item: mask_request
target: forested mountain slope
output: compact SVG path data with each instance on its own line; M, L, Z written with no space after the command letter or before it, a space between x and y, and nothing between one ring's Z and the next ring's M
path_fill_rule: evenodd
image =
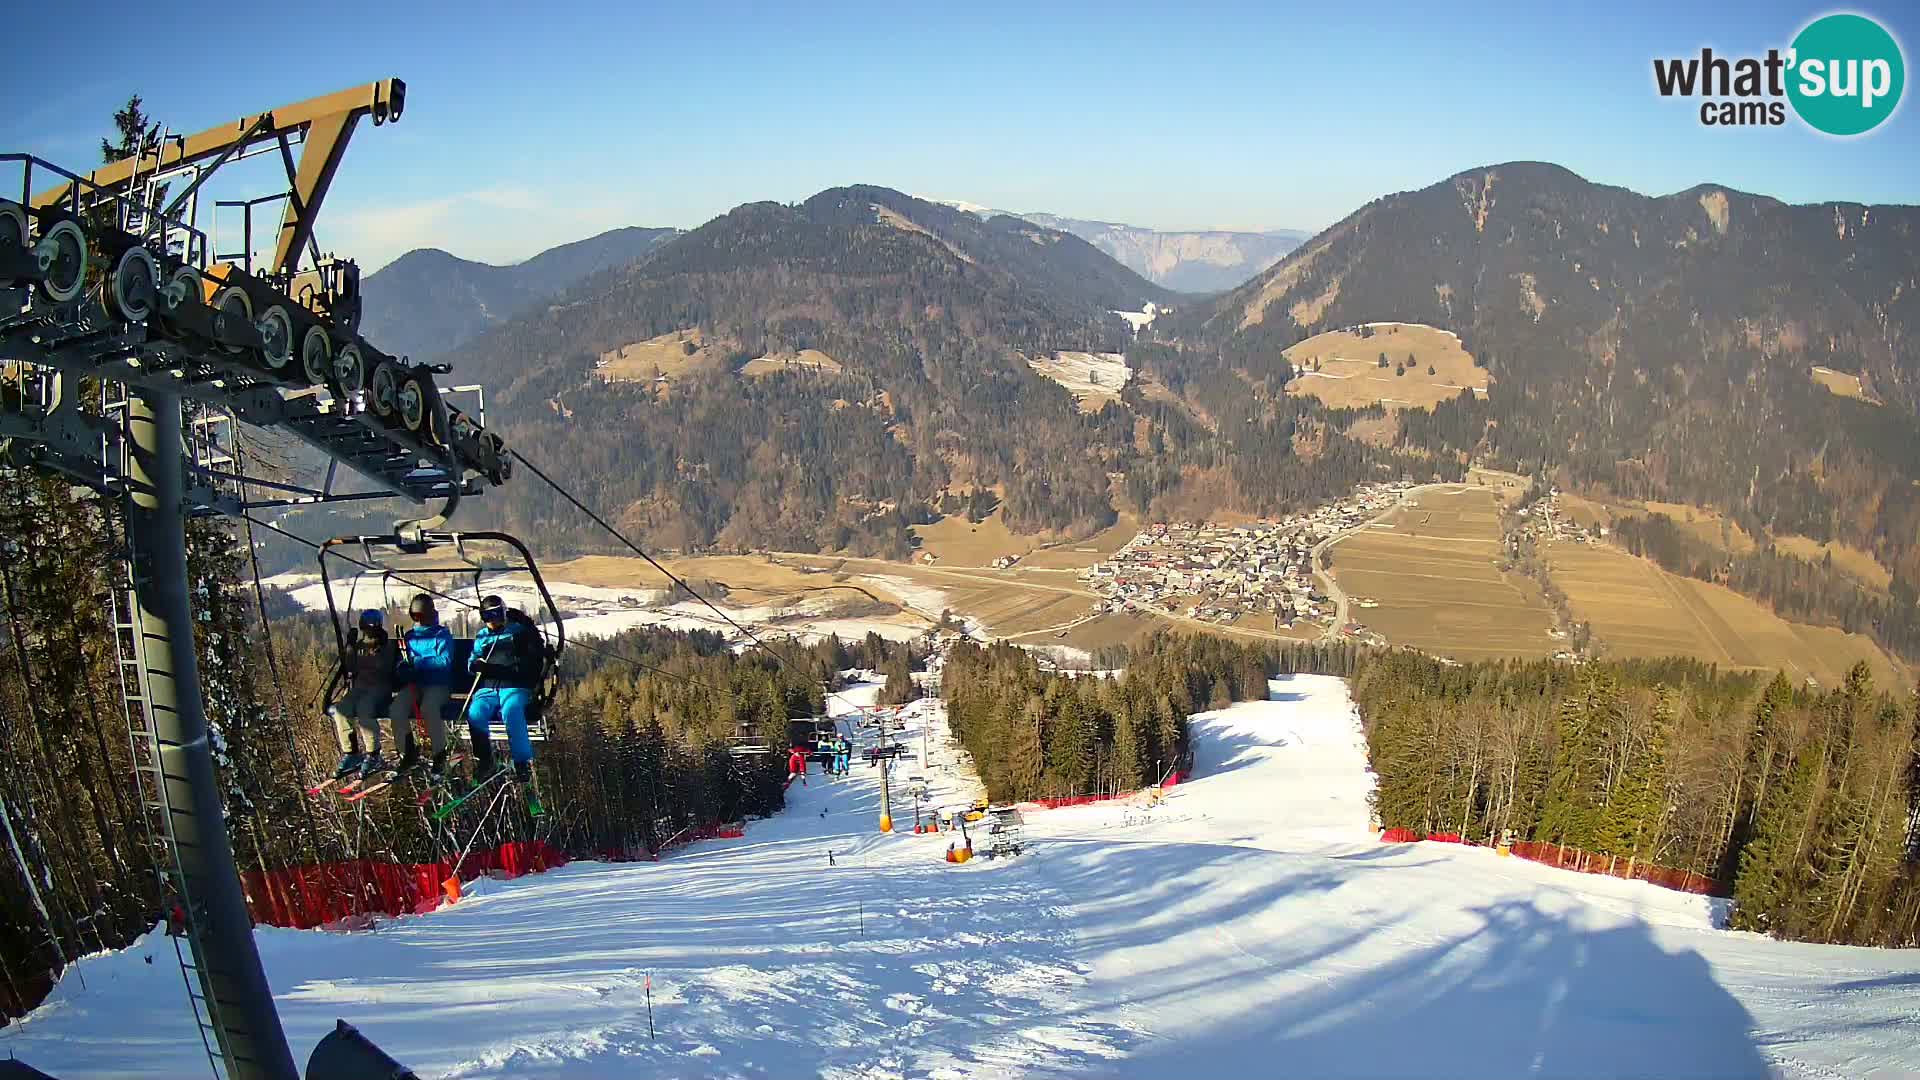
M479 338L450 357L461 377L487 381L504 435L661 545L839 549L903 556L910 544L909 524L935 513L944 493L991 486L1003 497L1006 522L1015 530L1084 533L1114 520L1109 472L1126 472L1141 454L1134 418L1121 409L1082 415L1064 390L1033 373L1025 358L1052 350L1121 351L1132 331L1113 313L1172 298L1079 239L1009 217L986 221L880 187L827 190L799 205L747 204L673 241L642 263L591 279L573 292ZM696 327L722 359L654 381L605 379L595 362L615 349ZM532 484L515 484L486 509L558 546L591 541L576 515ZM741 376L745 360L817 350L842 368Z
M461 259L439 249L419 249L408 253L364 279L362 330L369 339L391 353L422 359L444 352L562 292L593 273L635 262L678 234L679 230L627 227L548 250L518 264L497 266Z
M1707 184L1658 198L1591 183L1558 166L1523 162L1481 168L1368 204L1233 293L1155 324L1162 352L1139 350L1147 369L1261 377L1279 370L1281 349L1323 330L1376 321L1423 322L1454 331L1494 379L1488 395L1400 413L1396 435L1401 449L1549 471L1562 483L1619 497L1691 502L1722 509L1751 534L1839 539L1872 552L1896 575L1893 606L1861 616L1868 622L1912 618L1913 582L1920 580L1920 262L1920 207L1832 203L1796 206ZM1815 366L1859 375L1870 400L1837 396L1812 380ZM1793 577L1802 570L1773 567L1752 572Z

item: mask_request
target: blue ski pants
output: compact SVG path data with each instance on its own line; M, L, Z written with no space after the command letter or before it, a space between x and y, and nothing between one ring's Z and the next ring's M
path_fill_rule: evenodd
M490 725L496 718L502 720L507 731L510 753L514 764L530 763L534 756L528 733L528 712L532 699L532 691L524 688L500 688L486 688L475 691L467 708L469 732L476 750L486 742Z

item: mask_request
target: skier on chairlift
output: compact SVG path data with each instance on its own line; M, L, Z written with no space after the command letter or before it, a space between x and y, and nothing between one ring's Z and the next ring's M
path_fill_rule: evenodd
M488 727L497 717L505 724L516 782L531 783L532 747L528 730L529 713L542 674L544 646L539 633L525 613L508 609L500 595L489 595L481 601L480 616L485 626L475 637L468 671L480 677L466 710L473 750L475 783L485 779L495 768Z
M395 680L401 685L394 696L390 716L395 747L401 748L401 757L395 771L404 775L419 766L420 757L413 724L416 715L425 721L432 754L429 776L435 784L444 779L448 749L446 712L452 690L454 659L452 634L442 625L431 597L425 592L414 595L408 610L413 625L406 630L401 643L401 657Z
M365 609L360 615L356 629L349 631L342 672L349 683L347 692L329 708L343 756L335 772L335 779L345 779L356 774L363 780L386 768L380 753L380 721L387 713L398 662L398 649L385 630L383 613L377 609Z

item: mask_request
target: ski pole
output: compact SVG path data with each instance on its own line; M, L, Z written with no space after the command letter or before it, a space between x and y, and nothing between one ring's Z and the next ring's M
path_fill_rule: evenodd
M476 672L470 685L468 693L460 711L454 719L453 723L456 728L464 722L480 683L485 676L483 672ZM489 662L493 650L497 642L490 642L488 648L481 658L480 663L484 664Z

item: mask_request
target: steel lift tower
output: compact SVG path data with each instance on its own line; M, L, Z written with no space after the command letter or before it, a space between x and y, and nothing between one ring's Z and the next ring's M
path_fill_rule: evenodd
M170 882L187 915L183 967L210 1058L230 1080L285 1080L298 1076L259 958L224 821L195 654L185 540L189 516L350 499L395 497L442 506L410 527L437 528L460 498L507 480L510 461L500 440L446 400L432 375L446 371L385 354L359 335L359 272L354 262L321 256L312 227L349 139L361 118L380 125L400 119L407 90L397 78L258 114L188 137L164 135L126 160L80 176L28 155L0 154L0 454L13 464L56 472L97 491L122 529L127 576L112 597L128 724L150 827L171 854ZM286 177L284 192L220 206L244 219L237 252L219 255L198 223L204 184L224 165L261 154L277 155ZM230 443L235 421L290 433L330 458L325 486L311 488L250 474ZM256 266L251 253L254 212L280 204L271 258ZM340 465L361 476L374 490L346 493L333 488ZM322 1042L336 1056L346 1034Z

